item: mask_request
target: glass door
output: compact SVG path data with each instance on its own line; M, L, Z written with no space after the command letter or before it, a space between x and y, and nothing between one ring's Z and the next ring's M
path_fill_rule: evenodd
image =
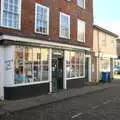
M52 91L55 92L61 90L59 89L63 89L63 51L59 50L53 50L52 53Z

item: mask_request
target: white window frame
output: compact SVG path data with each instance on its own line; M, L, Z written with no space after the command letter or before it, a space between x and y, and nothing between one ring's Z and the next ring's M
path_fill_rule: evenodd
M34 24L35 28L34 32L35 30L35 33L39 33L43 35L49 35L49 8L38 3L36 3L35 6L35 26ZM47 28L47 32L45 33L41 33L43 32L36 31L37 25L37 6L44 8L42 9L47 9L47 18L48 22L47 25L48 23Z
M85 9L86 7L85 2L86 4L86 0L84 0L84 6L82 7L81 5L80 7L79 0L76 0L77 2L78 7Z
M81 42L84 42L85 44L85 39L86 29L86 25L85 21L78 19L77 22L77 40ZM85 24L84 25L84 40L80 40L79 37L79 35L78 30L80 26L79 27L79 23Z
M45 83L49 83L50 82L50 78L49 77L51 77L49 74L50 70L49 66L52 64L50 62L52 61L49 60L50 50L49 48L44 48L47 49L48 49L48 53L49 55L48 56L48 80L32 81L34 80L32 79L33 80L27 83L24 82L22 83L15 84L14 82L15 78L14 77L12 85L9 86L22 86L33 85ZM23 66L25 62L25 46L20 46L23 47ZM16 46L14 46L14 59L13 57L14 61L14 67L12 68L15 68L15 58ZM35 47L29 47L32 48L32 56L33 54L33 48ZM15 77L15 71L13 76ZM40 49L45 49L41 47ZM34 64L32 61L32 65L33 65ZM31 77L34 78L34 76ZM36 48L38 48L37 46ZM33 70L33 66L32 67ZM13 71L14 71L14 70L13 69ZM24 72L24 71L23 70L23 72Z
M61 38L70 39L70 16L62 12L60 12L60 17L59 21L60 19L59 24L59 37ZM61 21L61 17L63 16L68 17L68 26L69 28L68 35L69 33L68 37L62 35L61 33L62 29L61 31L61 23L62 25Z
M19 23L18 28L8 26L4 26L3 23L3 16L4 4L4 0L1 0L1 9L0 13L1 11L0 16L0 26L7 28L13 29L17 29L20 30L21 28L21 10L22 4L22 0L18 0L19 2L18 8L19 12L19 21L18 25Z
M105 41L106 41L107 38L106 33L102 32L102 40Z
M106 46L107 44L107 34L103 32L101 32L102 45Z
M68 80L81 78L85 78L85 56L85 52L82 52L83 53L84 53L83 57L84 55L84 61L83 65L84 63L83 68L83 75L81 76L76 77L72 77L70 78L66 76L66 70L65 72L65 80ZM65 69L66 69L66 65L67 65L65 60ZM65 59L66 61L66 57L65 55ZM68 51L71 52L73 51ZM80 52L81 53L81 50ZM80 65L80 64L79 63L79 65Z

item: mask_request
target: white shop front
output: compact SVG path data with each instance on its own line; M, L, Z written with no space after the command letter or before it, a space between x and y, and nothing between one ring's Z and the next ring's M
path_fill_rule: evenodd
M4 40L4 41L0 48L0 91L0 99L17 99L22 98L44 94L51 92L56 92L62 89L67 89L82 86L85 78L85 59L86 53L90 53L90 49L88 48L77 46L71 45L52 42L28 38L24 38L16 36L2 35L0 40Z

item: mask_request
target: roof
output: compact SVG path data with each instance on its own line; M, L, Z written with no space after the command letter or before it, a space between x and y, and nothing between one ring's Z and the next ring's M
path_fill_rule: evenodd
M119 37L120 36L112 32L101 27L97 25L93 25L93 27L99 30L111 35L115 37Z

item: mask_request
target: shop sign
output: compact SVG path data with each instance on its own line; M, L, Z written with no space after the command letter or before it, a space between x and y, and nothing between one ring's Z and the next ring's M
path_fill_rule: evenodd
M7 71L12 69L13 59L9 60L6 60L5 63L5 70Z

